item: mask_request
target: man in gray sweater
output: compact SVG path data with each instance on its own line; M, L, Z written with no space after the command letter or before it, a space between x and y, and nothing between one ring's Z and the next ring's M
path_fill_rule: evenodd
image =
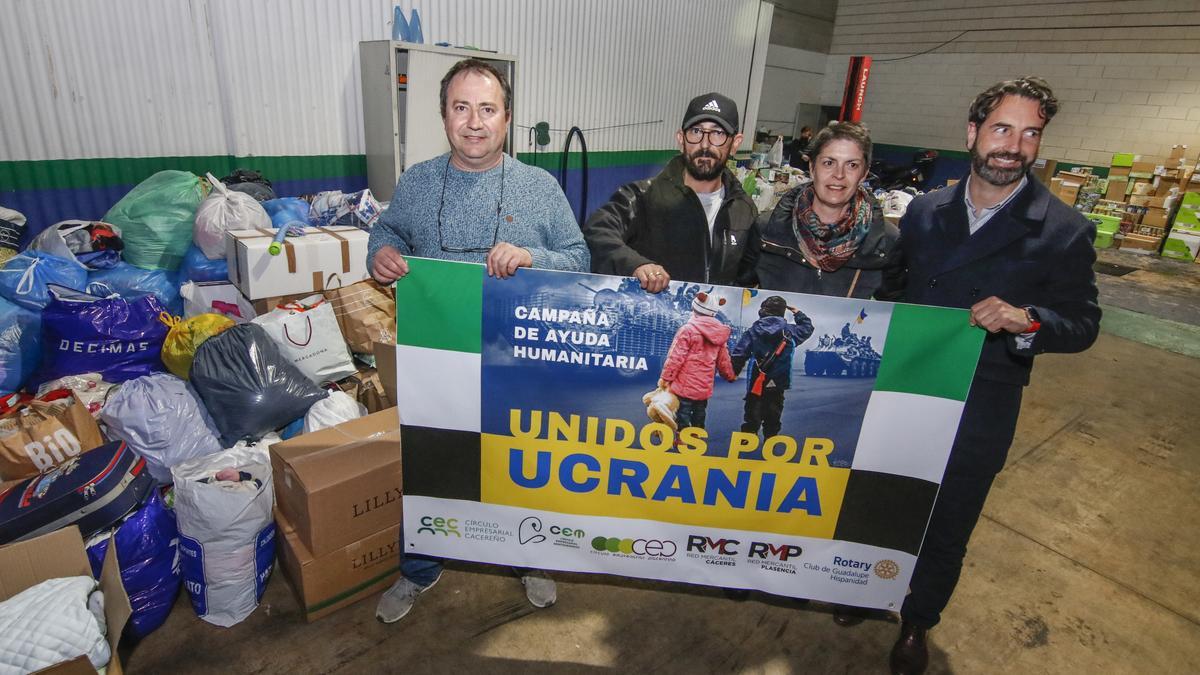
M521 266L586 272L591 264L587 247L561 188L545 170L524 164L502 153L511 114L511 87L502 74L483 61L468 58L452 67L441 81L441 111L451 152L415 165L400 176L389 207L371 232L368 247L368 267L376 281L388 285L410 273L404 255L482 263L492 277L508 278ZM440 579L443 561L430 557L406 556L401 564L402 578L380 598L376 613L379 620L390 623L404 618L420 595ZM519 569L529 602L537 607L548 607L556 601L556 585L543 572Z

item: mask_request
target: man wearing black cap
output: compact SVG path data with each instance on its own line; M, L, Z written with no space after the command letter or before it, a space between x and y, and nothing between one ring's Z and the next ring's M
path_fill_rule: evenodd
M716 92L695 97L689 104L675 138L681 151L654 179L628 183L619 189L608 202L591 215L582 229L591 252L593 273L636 277L644 289L655 293L666 288L670 280L729 285L748 285L753 282L753 262L745 255L757 248L749 239L758 237L753 223L758 211L726 166L726 160L742 143L737 106L732 100Z

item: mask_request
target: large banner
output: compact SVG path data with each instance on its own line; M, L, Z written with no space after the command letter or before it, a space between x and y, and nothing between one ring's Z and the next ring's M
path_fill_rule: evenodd
M487 277L482 265L409 258L411 274L397 284L397 388L404 475L404 536L406 552L515 566L593 572L739 588L862 606L897 608L903 599L968 391L983 338L960 310L674 282L661 294L648 294L629 278L523 269L506 281ZM751 357L733 382L727 380L740 355ZM682 399L658 389L663 376Z

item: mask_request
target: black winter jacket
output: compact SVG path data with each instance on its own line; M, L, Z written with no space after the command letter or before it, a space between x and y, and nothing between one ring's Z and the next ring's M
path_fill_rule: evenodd
M673 159L656 178L625 184L607 202L589 217L582 229L591 252L593 272L628 277L640 265L655 263L664 267L672 280L727 285L747 285L753 281L753 263L745 254L757 246L756 207L729 170L723 171L724 199L716 219L710 243L706 214L696 194L683 183L684 160L681 154Z
M870 229L854 256L835 272L824 272L811 265L802 254L792 228L792 214L797 198L807 186L801 186L786 192L773 211L760 217L758 227L761 233L756 264L757 275L761 288L765 289L831 296L896 300L903 285L903 279L892 279L886 288L893 289L888 297L880 297L888 293L876 293L884 282L884 274L902 274L904 267L896 263L901 254L899 228L884 221L879 203L873 205Z

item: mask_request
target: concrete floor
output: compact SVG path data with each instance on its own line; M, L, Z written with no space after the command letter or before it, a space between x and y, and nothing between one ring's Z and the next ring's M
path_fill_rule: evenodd
M1041 356L1025 398L1018 435L971 542L963 578L940 626L931 633L931 673L1200 673L1200 430L1200 359L1200 312L1200 267L1104 251L1102 261L1140 268L1124 277L1099 276L1103 304L1112 309L1118 336L1106 329L1093 349L1083 354ZM559 604L543 611L529 607L517 578L480 565L454 564L404 621L387 627L374 621L374 598L305 625L285 579L275 576L258 611L237 627L222 630L197 620L183 595L166 625L124 655L127 672L320 673L428 672L581 673L606 671L823 673L886 672L886 656L897 630L894 617L880 616L848 630L834 625L825 605L755 594L745 602L730 601L717 589L598 576L558 574Z

